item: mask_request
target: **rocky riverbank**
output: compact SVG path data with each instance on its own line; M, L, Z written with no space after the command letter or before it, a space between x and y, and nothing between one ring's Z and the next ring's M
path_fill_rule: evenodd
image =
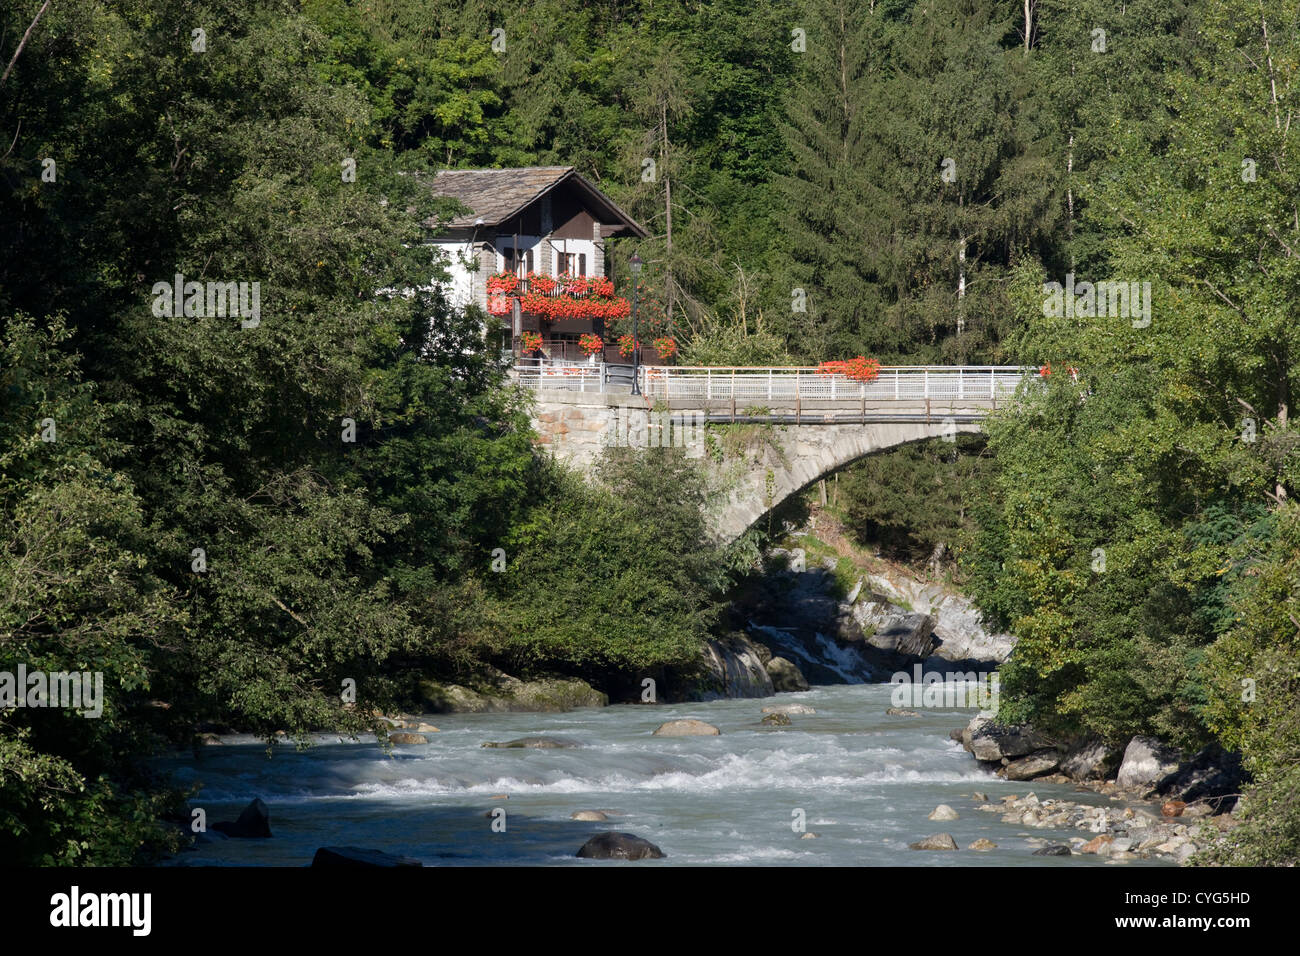
M1239 756L1212 745L1189 757L1150 736L1136 736L1121 748L1096 739L1068 742L1053 740L1031 728L1002 726L985 714L951 734L978 761L1004 779L1076 784L1079 790L1102 794L1118 805L1111 808L1056 799L1040 800L1031 792L1023 796L1007 796L997 803L985 802L979 810L1002 813L1002 821L1042 829L1076 829L1096 834L1091 838L1075 837L1055 846L1054 855L1091 852L1120 861L1163 854L1182 864L1220 841L1237 824L1241 790L1246 779Z

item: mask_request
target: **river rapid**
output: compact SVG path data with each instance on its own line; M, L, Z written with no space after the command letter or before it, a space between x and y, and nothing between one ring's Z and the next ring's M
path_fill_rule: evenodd
M266 745L249 737L225 737L222 744L160 762L182 786L199 785L190 805L203 808L209 826L220 820L232 820L256 796L270 806L272 839L211 839L168 864L306 866L320 845L357 845L421 860L425 865L683 866L683 865L1107 866L1104 858L1030 856L1046 842L1067 842L1087 831L1029 829L978 809L971 795L978 791L995 801L1004 795L1033 793L1091 804L1109 804L1108 798L1066 784L1006 783L980 767L947 733L968 722L975 710L923 709L918 717L887 716L891 687L879 683L818 687L803 693L677 705L617 705L558 714L469 714L427 718L440 728L427 745L400 746L387 755L372 738L358 742L322 734L308 750L278 743L269 759ZM659 845L664 859L611 865L573 855L591 835L606 829L628 831ZM694 716L721 730L720 737L652 737L662 721ZM529 735L554 735L579 742L571 749L485 749L480 745ZM792 715L790 727L761 727L761 707L799 703L816 708L816 714ZM962 849L956 853L908 850L908 844L933 833L950 832ZM927 820L937 804L950 804L961 818L945 822ZM604 810L609 822L580 822L569 818L577 810ZM978 838L987 838L999 846L981 853L964 848ZM1125 866L1169 865L1159 860L1135 860ZM798 826L818 837L804 840Z

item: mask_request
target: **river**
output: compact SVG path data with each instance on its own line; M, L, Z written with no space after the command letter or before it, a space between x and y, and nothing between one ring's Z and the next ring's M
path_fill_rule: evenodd
M323 735L305 752L283 743L269 759L265 744L247 737L227 737L222 745L162 761L181 785L202 784L190 806L205 808L208 823L233 819L256 796L269 805L274 838L217 840L181 854L170 865L306 865L320 845L356 845L420 859L426 865L606 865L573 856L589 836L606 828L631 832L661 846L666 858L624 865L982 865L1105 866L1096 856L1032 857L1036 847L1091 832L1030 829L977 809L971 795L1035 794L1101 805L1108 798L1061 784L1005 783L981 768L947 733L972 717L973 710L924 710L919 717L889 716L890 686L859 684L818 687L804 693L675 705L620 705L552 714L443 715L429 719L440 728L427 745L399 747L386 756L373 739L354 742ZM937 832L950 832L962 848L981 836L999 844L993 851L926 852L909 850L907 844ZM693 716L718 726L721 736L668 738L650 735L661 722ZM573 749L483 749L480 745L527 735L556 735L581 742ZM812 705L815 715L794 715L788 728L761 727L761 706L794 703ZM608 823L574 822L569 814L590 808L608 812ZM959 820L938 823L926 817L941 802L959 811ZM493 832L493 808L504 808L505 832ZM816 839L800 839L797 810ZM1169 865L1153 858L1122 865Z

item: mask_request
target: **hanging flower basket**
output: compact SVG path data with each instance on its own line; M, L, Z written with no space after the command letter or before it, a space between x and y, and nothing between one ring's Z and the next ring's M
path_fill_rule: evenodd
M536 332L525 331L520 335L521 343L521 353L525 355L540 351L542 346L542 337L540 333Z
M600 336L590 333L580 335L579 342L579 349L586 355L595 355L603 350L604 344Z
M619 354L624 357L630 357L640 344L629 333L618 337L618 346Z

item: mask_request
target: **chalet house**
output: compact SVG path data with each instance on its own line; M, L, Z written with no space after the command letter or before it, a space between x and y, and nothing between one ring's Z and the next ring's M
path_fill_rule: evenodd
M606 270L606 241L613 237L647 235L646 231L602 192L569 166L501 169L447 170L439 172L431 185L435 194L457 199L472 211L448 221L435 218L425 223L451 274L449 293L456 306L477 305L485 310L499 330L501 346L519 356L540 337L541 349L529 355L556 360L592 360L580 347L583 335L600 335L603 346L594 361L626 362L606 331L606 321L628 315L628 298L614 295Z

